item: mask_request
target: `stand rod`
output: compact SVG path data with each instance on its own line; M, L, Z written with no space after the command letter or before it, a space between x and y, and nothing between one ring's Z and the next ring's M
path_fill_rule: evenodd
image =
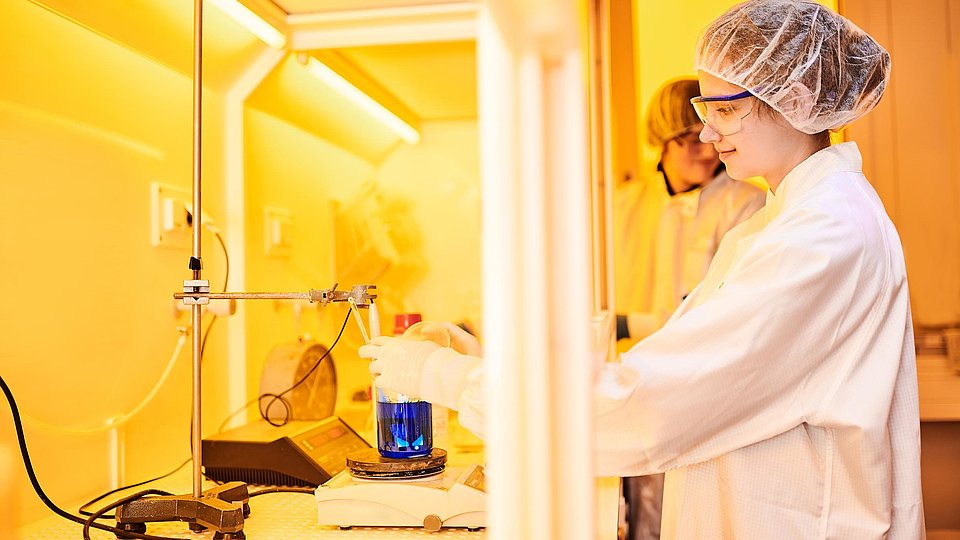
M202 36L203 0L194 0L194 19L193 122L193 207L195 219L193 234L193 279L200 280L202 268L201 247L201 236L202 228L199 223L199 218L202 214L201 199L201 142L202 94ZM193 337L192 370L193 383L191 440L193 461L193 497L198 498L202 495L201 416L201 351L202 341L201 318L201 305L192 305L192 327Z

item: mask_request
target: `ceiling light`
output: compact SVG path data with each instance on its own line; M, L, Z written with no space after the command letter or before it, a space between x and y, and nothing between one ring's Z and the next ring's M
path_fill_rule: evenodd
M237 0L210 0L211 3L221 11L229 16L265 43L277 49L282 49L286 43L286 39L285 35L241 3Z
M355 86L316 58L310 57L306 65L310 73L382 123L398 135L401 139L410 144L416 144L420 139L420 135L417 130L394 113Z

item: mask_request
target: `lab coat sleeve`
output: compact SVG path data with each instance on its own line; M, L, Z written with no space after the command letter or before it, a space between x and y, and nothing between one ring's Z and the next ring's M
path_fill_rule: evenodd
M450 348L442 348L430 354L421 372L420 387L420 397L426 401L459 411L460 424L482 438L484 431L484 395L483 391L484 377L483 361L478 357L462 354Z
M846 330L870 315L869 310L849 310L854 295L874 293L863 286L862 277L872 271L863 267L863 239L853 221L835 219L828 213L807 211L769 224L741 254L736 237L727 239L720 251L732 250L732 265L703 303L681 310L661 329L622 355L622 363L607 366L596 384L598 475L647 475L708 460L790 430L816 412L840 382L844 359L830 354Z

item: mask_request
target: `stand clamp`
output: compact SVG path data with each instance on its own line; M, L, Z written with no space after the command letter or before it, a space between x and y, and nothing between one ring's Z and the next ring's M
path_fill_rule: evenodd
M198 498L191 495L184 495L151 497L133 500L117 508L115 512L118 528L129 532L146 533L146 522L179 521L188 522L191 531L198 532L208 529L214 529L214 540L241 540L246 538L243 529L244 518L250 513L247 485L242 482L230 482L204 491Z

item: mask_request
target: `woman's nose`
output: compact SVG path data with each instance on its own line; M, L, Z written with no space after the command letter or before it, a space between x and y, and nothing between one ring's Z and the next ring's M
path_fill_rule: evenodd
M716 142L720 140L720 135L711 127L707 124L704 124L699 136L700 141L708 144Z

